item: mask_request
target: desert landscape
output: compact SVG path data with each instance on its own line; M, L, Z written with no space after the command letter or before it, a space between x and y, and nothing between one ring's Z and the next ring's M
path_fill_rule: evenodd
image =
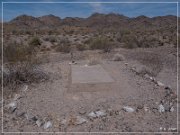
M3 73L3 101L0 106L3 106L3 132L73 132L147 132L162 132L177 133L177 114L178 110L177 106L178 102L177 97L177 59L179 56L177 50L177 16L169 15L165 16L149 17L142 15L135 17L129 17L116 13L101 14L103 13L94 13L86 18L72 17L61 18L52 14L38 17L26 15L21 15L3 24Z

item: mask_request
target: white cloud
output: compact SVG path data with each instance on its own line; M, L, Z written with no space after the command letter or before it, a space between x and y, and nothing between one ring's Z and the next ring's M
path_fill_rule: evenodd
M94 12L102 12L103 11L103 7L102 3L89 3L89 4L93 9Z

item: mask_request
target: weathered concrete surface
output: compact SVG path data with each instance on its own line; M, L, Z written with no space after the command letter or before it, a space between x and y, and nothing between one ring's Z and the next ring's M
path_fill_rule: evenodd
M91 84L106 83L110 83L115 81L110 76L101 66L101 65L86 66L82 65L72 65L71 69L72 83L73 84L84 83Z

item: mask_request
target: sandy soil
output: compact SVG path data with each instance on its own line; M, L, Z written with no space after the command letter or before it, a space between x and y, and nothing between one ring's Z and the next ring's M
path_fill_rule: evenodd
M16 93L17 93L23 96L18 101L18 107L14 113L10 113L4 109L4 132L82 132L172 132L177 129L177 103L175 98L174 98L177 93L176 85L177 85L176 79L177 75L176 58L176 49L171 47L159 47L161 48L143 49L135 49L131 50L125 49L117 49L109 54L104 54L97 51L76 52L75 57L77 63L87 63L86 59L89 54L101 57L100 65L104 68L115 81L115 82L111 87L111 89L106 89L110 86L106 85L92 92L88 90L89 87L93 87L93 85L88 85L81 89L81 86L78 91L73 91L70 87L71 84L70 79L71 64L69 66L70 58L69 54L49 53L48 60L41 65L42 70L50 74L50 80L37 84L32 84L28 85L28 90L25 97L25 92L23 92L23 86L13 94L5 98L5 105L11 102ZM35 122L27 120L24 116L17 117L17 112L24 112L35 116L39 119L50 120L53 126L51 128L45 129L43 127L38 127ZM166 86L160 86L150 79L140 74L135 73L132 69L134 66L139 67L144 65L151 69L155 78ZM160 113L158 107L162 102L165 107L167 102L173 104L174 112L167 111ZM105 111L105 115L97 118L92 118L88 117L88 113L99 111ZM119 53L124 55L126 59L123 61L112 61L112 58L115 53ZM136 111L132 112L127 112L122 109L125 105L131 107ZM164 87L170 85L173 93L172 95L167 95L167 89ZM77 116L83 118L87 121L77 125ZM146 61L145 57L151 57L157 60L153 64L153 61ZM9 91L5 87L4 92Z

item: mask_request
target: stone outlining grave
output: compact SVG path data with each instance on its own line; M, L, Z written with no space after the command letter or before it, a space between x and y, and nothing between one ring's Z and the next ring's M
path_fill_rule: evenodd
M108 72L105 71L101 65L86 66L82 65L72 65L71 68L71 83L70 90L73 91L93 91L106 90L110 90L113 84L114 80L108 73ZM107 87L104 87L105 86Z

